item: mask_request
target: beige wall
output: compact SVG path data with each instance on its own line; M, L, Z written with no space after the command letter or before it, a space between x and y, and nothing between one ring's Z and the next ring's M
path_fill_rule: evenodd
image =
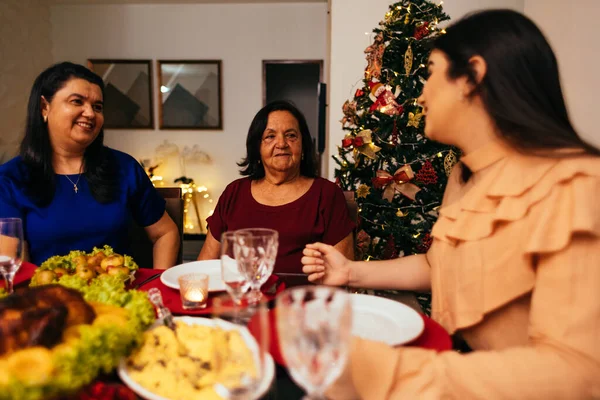
M52 63L52 49L50 12L45 0L0 0L0 164L16 154L18 145L23 133L28 97L33 81L38 74Z
M525 0L525 13L537 23L544 32L553 47L558 59L563 89L572 121L582 137L600 147L600 132L597 115L598 99L597 95L600 91L600 44L598 32L598 17L600 13L600 0L572 0L568 2L561 0Z

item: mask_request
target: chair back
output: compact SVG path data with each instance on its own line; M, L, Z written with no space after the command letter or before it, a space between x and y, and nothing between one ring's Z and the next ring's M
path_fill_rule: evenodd
M143 227L140 227L136 222L132 220L129 227L130 249L131 255L136 263L142 268L153 268L153 244L149 239ZM181 188L156 188L157 192L165 199L166 203L165 207L167 213L177 226L180 238L180 245L178 251L176 264L181 264L183 257L183 226L184 202L182 198L182 192Z

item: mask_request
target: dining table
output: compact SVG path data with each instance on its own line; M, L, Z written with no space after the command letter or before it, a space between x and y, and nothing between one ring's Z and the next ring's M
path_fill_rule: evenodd
M211 296L209 296L207 308L199 310L184 310L182 306L179 291L166 286L160 279L163 270L149 269L142 268L136 271L134 280L129 283L129 288L148 292L152 287L161 291L164 305L176 316L188 316L211 317ZM277 338L274 320L275 313L270 309L269 329L272 340L269 350L275 361L275 378L269 390L262 399L267 400L281 399L290 400L302 399L306 394L291 378L285 366ZM114 373L109 375L99 377L97 381L82 390L76 399L83 400L93 399L98 400L125 400L138 399L135 394L120 381L117 375ZM418 337L409 343L402 345L437 350L438 352L452 350L452 339L442 326L424 314L420 313L424 323L424 329ZM270 308L274 306L274 298L286 288L285 281L273 275L263 287L263 293L269 301ZM14 279L15 289L27 286L37 267L36 265L24 261Z

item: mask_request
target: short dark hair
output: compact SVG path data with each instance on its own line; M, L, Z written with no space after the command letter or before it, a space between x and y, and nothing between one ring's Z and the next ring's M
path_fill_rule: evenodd
M472 94L479 94L488 112L498 128L500 137L519 152L559 158L560 154L552 150L563 148L578 148L592 154L600 154L600 150L581 139L570 122L561 87L557 62L554 52L543 34L533 21L518 12L510 10L486 10L470 14L448 27L445 34L439 36L433 43L433 48L441 51L447 56L449 63L448 74L451 79L465 76L476 86ZM482 81L477 84L475 73L469 62L473 56L480 56L486 61L487 71Z
M261 163L260 148L263 134L267 126L269 115L275 111L286 111L293 115L298 123L302 140L302 150L303 158L300 164L300 175L308 177L316 177L316 168L315 157L312 138L305 118L301 111L289 101L279 100L270 103L263 107L255 116L251 122L246 140L246 157L237 165L242 167L240 173L244 176L249 176L252 180L262 179L265 175L264 165Z
M55 181L52 160L53 151L51 145L47 125L43 120L41 113L42 107L42 96L50 103L57 92L71 79L83 79L98 86L104 96L104 85L102 78L84 66L68 62L60 62L43 71L35 80L31 90L28 103L25 134L20 146L20 155L28 171L28 195L37 205L46 206L52 201L55 191ZM85 171L84 176L87 180L94 198L103 203L109 202L117 196L116 167L108 150L103 145L104 132L102 127L98 136L87 148L84 155Z

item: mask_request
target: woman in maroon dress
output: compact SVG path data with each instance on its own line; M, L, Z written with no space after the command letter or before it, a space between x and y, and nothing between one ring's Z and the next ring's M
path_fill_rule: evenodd
M239 165L245 178L238 179L228 185L221 196L212 216L207 219L208 227L207 238L197 260L215 259L219 258L221 234L226 231L256 227L273 229L279 232L279 247L274 273L302 273L301 257L304 245L317 241L324 242L334 246L349 258L353 258L353 230L355 225L350 217L343 193L340 188L328 180L316 177L312 139L304 115L289 102L278 101L269 104L258 112L251 123L246 141L247 156Z

